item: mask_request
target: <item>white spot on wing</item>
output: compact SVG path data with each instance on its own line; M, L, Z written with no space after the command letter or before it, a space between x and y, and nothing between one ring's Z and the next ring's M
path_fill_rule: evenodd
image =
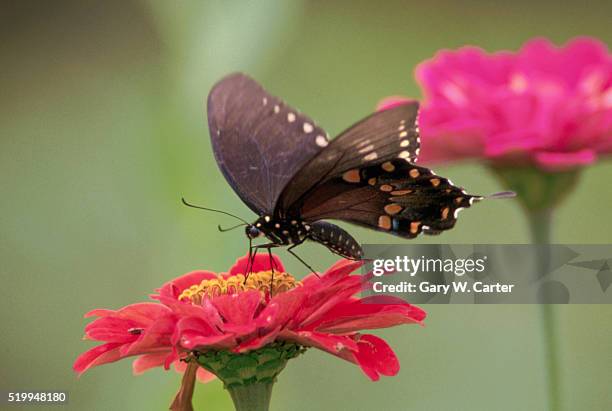
M315 140L316 144L320 147L326 147L329 143L327 139L327 138L324 137L326 136L318 135Z
M368 146L363 148L359 150L359 153L363 153L362 154L370 151L374 149L374 145L368 145Z
M357 144L357 148L362 147L370 143L370 139L366 139L362 141Z
M408 159L410 157L410 153L407 151L403 151L399 153L398 157L404 159Z
M309 133L313 131L314 129L313 125L312 125L309 123L304 123L303 125L303 129L305 133Z
M267 105L268 101L266 97L263 97L262 102L262 103L264 106Z
M364 157L365 162L366 161L370 161L374 160L378 157L376 152L372 152Z
M287 121L290 122L290 123L295 121L296 117L294 113L290 112L287 115Z
M280 112L280 108L279 105L275 105L274 108L274 113L278 113Z
M402 140L400 144L400 147L408 147L410 143L409 140Z

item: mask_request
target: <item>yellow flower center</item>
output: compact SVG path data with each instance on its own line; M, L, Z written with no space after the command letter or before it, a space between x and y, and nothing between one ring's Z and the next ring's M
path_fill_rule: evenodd
M272 295L287 291L302 285L302 283L289 274L284 272L262 271L264 272L250 273L245 282L245 277L242 273L224 278L218 275L217 278L204 280L200 283L183 290L179 296L179 300L186 298L190 300L195 304L201 304L203 297L213 297L228 294L234 294L251 290L258 290L264 297L268 292Z

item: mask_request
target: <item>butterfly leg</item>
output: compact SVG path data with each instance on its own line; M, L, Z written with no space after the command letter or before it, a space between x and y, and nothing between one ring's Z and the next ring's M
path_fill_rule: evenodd
M250 260L251 260L250 266L250 270L252 270L253 263L254 261L254 257L258 249L267 249L269 257L270 265L272 274L271 277L270 290L272 290L273 281L274 279L275 267L275 263L272 255L271 248L279 247L281 245L274 243L267 243L250 247L251 252L253 256ZM246 276L245 279L246 282Z
M271 248L268 248L269 263L270 263L272 274L272 278L274 277L275 269L277 268L274 260L272 255Z
M244 272L245 278L244 282L246 283L246 281L251 271L252 266L253 254L253 250L252 241L249 237L249 247L247 264L247 268L245 274Z
M315 270L307 263L292 250L292 249L301 244L301 241L300 243L296 243L287 248L287 251L292 255L304 265L314 274L318 277L320 277L319 276Z
M267 249L270 259L270 263L273 274L275 269L274 262L272 257L271 248L280 247L281 245L274 243L265 243L267 244L262 244L254 246L249 246L249 262L248 266L249 268L248 273L252 272L252 268L254 263L255 256L258 249Z

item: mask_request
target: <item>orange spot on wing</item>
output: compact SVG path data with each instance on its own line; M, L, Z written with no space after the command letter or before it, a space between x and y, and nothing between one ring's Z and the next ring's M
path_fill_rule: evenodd
M361 180L359 171L358 169L354 169L346 172L342 175L343 180L350 183L357 183Z
M391 172L395 170L395 166L390 162L386 162L381 165L382 169L388 172Z
M385 230L390 230L391 228L391 219L389 216L385 215L381 215L378 220L378 226L381 228Z
M384 207L385 212L390 215L394 215L401 211L402 209L402 207L398 204L391 203L393 204L389 204Z

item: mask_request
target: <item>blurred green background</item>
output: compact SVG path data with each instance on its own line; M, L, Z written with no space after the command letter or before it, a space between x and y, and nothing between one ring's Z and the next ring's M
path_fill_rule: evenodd
M86 322L82 313L97 307L115 308L147 298L148 293L169 279L197 268L225 271L247 248L242 232L217 233L216 224L234 221L180 206L180 196L208 206L222 208L251 220L252 215L222 178L212 155L202 104L212 84L227 72L241 70L250 73L274 93L313 117L333 135L371 111L380 98L391 94L420 95L411 72L416 64L439 50L473 43L487 49L516 48L532 36L546 36L559 43L577 35L593 35L612 45L612 2L467 1L431 0L425 2L405 1L70 1L2 1L0 8L0 189L0 267L2 286L1 311L0 390L53 389L70 391L70 410L165 410L178 386L179 374L158 369L133 378L129 360L94 369L77 380L70 368L75 357L93 344L79 340ZM403 367L398 376L372 383L354 366L314 350L291 362L275 387L273 410L407 410L542 410L546 397L538 306L425 306L429 314L426 327L403 327L381 332L397 352ZM563 386L567 410L612 410L612 307L606 306L560 306ZM586 170L578 188L556 215L555 241L569 243L612 243L610 211L612 164L603 162ZM527 226L515 201L491 201L464 213L456 229L442 236L418 241L468 243L527 243ZM502 187L479 165L460 165L436 169L473 192L490 193ZM230 410L232 404L219 382L196 387L196 410ZM302 256L323 268L336 258L317 245L302 246ZM395 242L391 237L353 227L354 235L363 242ZM279 252L289 269L300 276L306 273L303 267L283 251Z

